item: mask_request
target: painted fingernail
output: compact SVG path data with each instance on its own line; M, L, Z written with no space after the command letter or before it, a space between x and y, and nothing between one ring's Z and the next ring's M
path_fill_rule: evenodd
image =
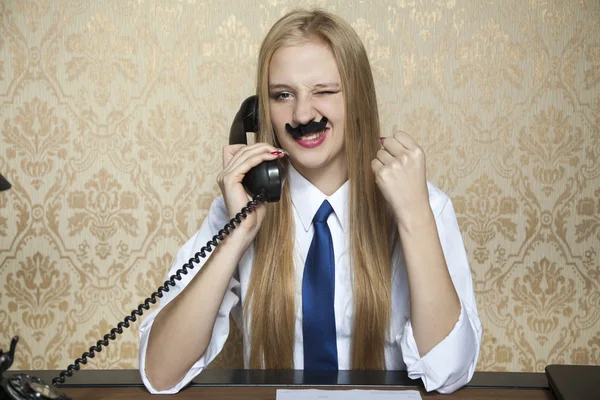
M377 139L379 143L382 143L386 137L380 137Z
M278 155L283 153L280 151L275 151L270 153L273 155Z
M289 156L289 153L286 151L282 149L278 148L277 151L280 153L282 153L288 156Z

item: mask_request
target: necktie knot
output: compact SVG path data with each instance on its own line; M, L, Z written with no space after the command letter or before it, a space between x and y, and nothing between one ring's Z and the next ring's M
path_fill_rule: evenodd
M329 202L325 200L320 207L316 213L313 219L313 222L326 222L329 216L333 211L333 209Z

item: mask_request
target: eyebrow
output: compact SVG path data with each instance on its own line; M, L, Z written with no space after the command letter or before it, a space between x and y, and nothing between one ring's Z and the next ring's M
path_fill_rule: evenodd
M336 89L340 89L341 87L340 83L334 82L329 82L327 83L321 83L314 85L315 90L316 89L329 88ZM293 89L288 85L284 84L272 84L274 85L269 85L269 91L280 90L289 90Z
M315 85L315 88L340 88L341 86L339 83L335 82L332 82L328 83L322 83Z
M287 90L291 89L291 87L287 85L283 84L275 84L273 85L269 85L269 91L277 90L281 90L283 89Z

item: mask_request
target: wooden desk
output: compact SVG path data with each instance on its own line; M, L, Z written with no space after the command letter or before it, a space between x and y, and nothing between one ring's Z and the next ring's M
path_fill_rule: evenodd
M276 387L254 387L250 388L232 387L191 387L187 388L176 395L151 395L144 388L128 388L65 388L61 390L75 400L83 399L90 400L136 400L140 399L189 400L208 399L231 400L243 400L247 399L258 400L276 400ZM423 400L514 400L556 400L550 391L541 389L536 390L500 389L476 389L464 388L452 394L446 395L435 393L427 393L420 389ZM331 388L341 390L347 388ZM304 389L309 387L297 388ZM383 390L389 389L377 388Z
M93 400L113 399L117 400L158 399L182 400L195 399L208 399L239 400L245 399L276 400L276 389L329 389L338 390L361 389L394 390L419 390L424 400L522 399L527 400L556 400L549 388L544 373L524 373L476 372L470 383L461 389L450 395L442 395L435 392L426 393L420 380L410 380L405 371L340 371L334 374L310 373L303 371L205 370L191 384L176 395L150 395L144 387L137 370L83 370L75 373L59 389L75 400L87 399ZM8 371L5 376L15 373L28 373L38 377L48 383L58 375L57 371Z

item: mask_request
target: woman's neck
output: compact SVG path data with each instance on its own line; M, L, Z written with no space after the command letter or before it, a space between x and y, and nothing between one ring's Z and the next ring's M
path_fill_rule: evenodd
M322 168L316 169L299 168L292 164L295 169L306 179L310 182L324 194L329 196L335 193L348 179L348 171L346 165L331 165L325 169Z

